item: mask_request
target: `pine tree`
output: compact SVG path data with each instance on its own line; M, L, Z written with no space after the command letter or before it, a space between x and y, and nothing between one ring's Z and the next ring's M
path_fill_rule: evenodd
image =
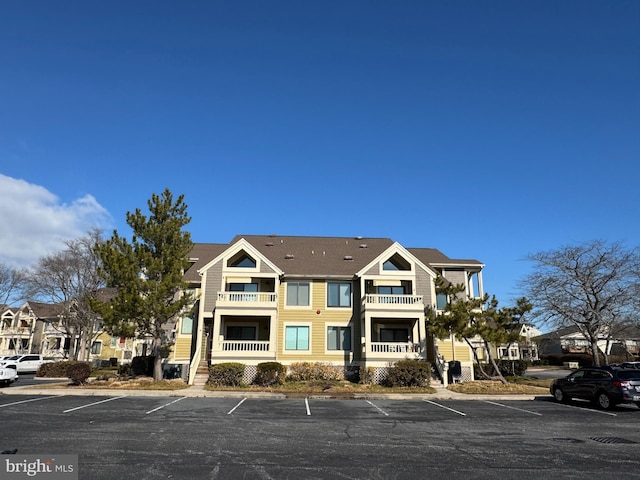
M162 380L162 359L167 356L171 342L168 334L174 326L178 316L184 313L193 300L190 296L184 294L186 286L183 280L183 274L188 264L187 255L193 246L190 233L181 229L190 222L183 194L175 200L168 188L159 196L154 193L148 203L150 215L146 216L137 208L134 213L126 212L126 222L134 233L130 242L115 231L112 237L96 248L102 261L102 273L109 287L114 287L117 292L114 298L105 303L94 301L93 306L102 315L105 330L113 336L152 338L151 354L154 358L154 381Z

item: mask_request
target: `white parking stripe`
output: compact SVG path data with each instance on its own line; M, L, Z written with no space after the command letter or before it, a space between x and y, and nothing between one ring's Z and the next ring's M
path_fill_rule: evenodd
M53 396L41 397L25 400L18 401L6 404L4 404L0 405L0 408L8 406L14 405L31 402L41 400L53 398L57 398L55 397L61 398L62 396L55 395Z
M424 401L431 404L450 411L460 415L462 416L466 416L466 414L462 412L456 410L443 405L429 400L422 400Z
M145 414L149 414L157 411L161 409L176 403L188 397L182 397L164 405L158 407L149 411L145 412Z
M244 397L239 403L227 413L227 415L229 415L233 413L247 398L248 397Z
M306 413L308 417L309 416L311 415L308 399L309 398L305 398Z
M600 410L596 410L596 409L577 406L576 405L558 404L564 407L577 409L589 411L596 413L598 413L613 416L617 416L617 414L610 412Z
M485 401L485 403L486 403L498 406L515 410L535 415L542 416L540 413L514 407L490 401Z
M368 403L375 408L380 412L386 416L389 416L389 414L379 407L371 402L372 401L366 400L367 404Z
M110 398L100 401L77 407L63 411L63 413L67 413L73 411L89 407L95 405L107 402L118 399L124 398L127 396L120 396L118 397L114 397Z

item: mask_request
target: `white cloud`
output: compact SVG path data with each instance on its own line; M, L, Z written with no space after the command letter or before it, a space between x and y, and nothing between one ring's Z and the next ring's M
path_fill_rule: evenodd
M92 228L109 229L113 223L112 217L106 209L99 204L93 196L86 195L68 204L62 203L58 197L43 187L0 174L0 190L1 194L0 211L0 263L13 267L29 267L41 257L64 249L64 241L82 237Z

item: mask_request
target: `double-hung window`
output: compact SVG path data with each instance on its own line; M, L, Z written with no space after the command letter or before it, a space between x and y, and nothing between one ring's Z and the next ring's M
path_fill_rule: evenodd
M351 327L329 326L327 328L327 350L351 351Z
M328 307L339 307L346 308L351 307L351 283L328 283L327 288L328 291L327 304Z
M309 350L309 326L287 326L285 329L285 350Z
M287 282L287 295L286 302L287 306L310 306L310 286L309 282Z

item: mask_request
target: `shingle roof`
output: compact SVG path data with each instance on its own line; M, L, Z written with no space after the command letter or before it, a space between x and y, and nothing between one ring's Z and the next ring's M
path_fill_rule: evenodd
M384 251L394 244L394 240L387 238L353 237L286 236L284 235L236 235L229 244L195 244L189 256L195 261L185 274L185 280L191 282L199 282L200 278L197 271L234 244L243 239L249 243L266 258L290 276L343 277L351 277L375 259ZM426 265L483 265L476 260L461 260L451 259L435 248L410 248L406 249Z

